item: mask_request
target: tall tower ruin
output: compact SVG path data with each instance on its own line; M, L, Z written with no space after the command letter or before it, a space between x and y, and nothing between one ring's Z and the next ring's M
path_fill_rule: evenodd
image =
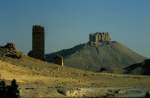
M29 56L42 60L46 59L45 58L45 40L44 27L43 27L39 25L33 25L32 30L32 51L29 52Z

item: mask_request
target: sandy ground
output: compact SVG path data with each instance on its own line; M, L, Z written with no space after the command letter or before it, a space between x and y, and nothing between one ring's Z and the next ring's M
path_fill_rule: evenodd
M57 65L49 64L47 68L39 66L35 68L32 68L24 66L20 66L2 61L0 61L0 78L9 81L13 79L16 79L19 85L20 93L22 97L69 97L80 96L78 97L86 96L91 97L91 96L95 97L111 95L119 96L123 96L127 97L132 96L136 96L140 97L145 95L145 92L150 91L150 80L149 76L133 75L110 74L108 73L97 73L85 71L77 70L71 68L63 67Z

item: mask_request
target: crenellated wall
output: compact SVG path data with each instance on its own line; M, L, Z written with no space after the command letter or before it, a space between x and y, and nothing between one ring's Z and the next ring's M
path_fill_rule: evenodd
M95 32L97 33L90 34L89 37L89 41L90 45L98 45L103 42L107 42L111 41L111 38L108 32Z

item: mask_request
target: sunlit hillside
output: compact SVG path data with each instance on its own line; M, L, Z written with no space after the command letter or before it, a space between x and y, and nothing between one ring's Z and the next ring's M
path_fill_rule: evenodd
M10 80L15 78L19 83L20 85L21 91L21 95L23 96L30 97L25 94L28 93L34 97L37 96L65 96L56 91L60 88L96 88L94 87L102 88L111 87L116 88L120 87L131 88L149 88L150 83L150 79L148 76L134 75L126 75L116 74L100 73L96 73L88 71L84 71L72 68L66 66L62 67L62 66L45 62L38 60L32 58L27 56L23 56L21 59L5 58L3 58L0 62L0 69L1 79ZM50 90L50 92L52 89L52 92L48 94L45 93ZM36 95L35 93L40 93L40 95ZM45 88L47 89L41 89L41 87ZM31 90L33 89L39 89L37 90Z

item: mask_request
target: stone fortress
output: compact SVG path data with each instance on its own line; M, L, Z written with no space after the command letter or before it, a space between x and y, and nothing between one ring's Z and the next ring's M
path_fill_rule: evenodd
M92 46L97 46L105 42L108 43L111 41L111 38L108 32L98 32L90 34L89 35L89 44Z
M42 60L46 60L45 55L45 34L44 27L39 25L33 25L32 30L32 50L27 54L30 56L34 58ZM89 42L90 46L98 46L102 44L103 43L109 43L111 40L111 38L108 32L97 32L95 33L89 34ZM54 59L54 63L57 64L64 66L62 65L64 65L63 56L59 55L56 55Z
M29 53L28 55L35 58L42 60L45 60L45 36L44 32L45 34L44 27L43 26L37 25L33 25L32 30L32 49Z

